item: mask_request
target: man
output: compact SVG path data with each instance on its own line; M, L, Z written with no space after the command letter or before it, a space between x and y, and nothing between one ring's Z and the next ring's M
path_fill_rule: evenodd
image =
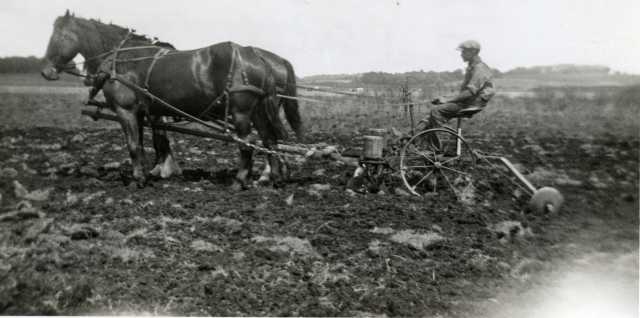
M429 118L421 121L426 123L424 128L429 129L438 127L442 125L452 118L462 109L473 107L485 107L495 93L493 84L491 80L491 69L479 58L480 44L472 39L461 43L457 49L461 51L461 56L464 62L468 63L465 74L465 78L457 95L450 98L443 97L434 99L431 104L438 105L432 108Z

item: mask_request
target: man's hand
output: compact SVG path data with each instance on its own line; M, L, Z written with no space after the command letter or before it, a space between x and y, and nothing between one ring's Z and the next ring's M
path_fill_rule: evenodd
M443 97L437 97L430 102L435 105L443 104L448 102L447 98Z

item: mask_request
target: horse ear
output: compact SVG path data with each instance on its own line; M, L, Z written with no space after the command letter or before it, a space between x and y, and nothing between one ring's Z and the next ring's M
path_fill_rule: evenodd
M69 17L70 16L70 12L68 8L67 10L66 8L65 17Z

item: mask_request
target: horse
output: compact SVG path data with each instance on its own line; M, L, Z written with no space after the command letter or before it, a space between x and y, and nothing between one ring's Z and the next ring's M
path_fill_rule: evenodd
M104 53L108 52L122 42L130 30L111 24L104 24L99 21L80 18L73 15L67 10L65 15L57 18L54 24L54 30L47 47L46 59L47 63L42 71L42 76L49 80L54 80L58 78L58 73L67 69L70 61L78 54L82 55L85 59L85 69L89 75L95 75L98 67L104 60ZM257 47L248 47L272 68L276 86L277 93L285 94L292 97L296 97L296 77L291 63L276 54ZM180 169L174 159L166 132L159 129L153 128L153 142L156 155L156 165L149 173L165 178L180 173ZM302 137L303 128L296 99L279 99L279 104L283 107L287 120L297 136ZM147 38L133 34L133 39L145 45L151 43L157 46L174 49L170 43L156 41L152 42ZM152 123L163 119L159 116L151 116Z
M58 80L60 72L75 69L75 65L71 62L78 54L84 57L84 70L87 74L84 84L87 86L94 86L97 76L97 70L109 53L117 47L127 35L144 45L153 45L165 48L175 48L170 43L157 41L153 42L145 37L131 33L129 29L112 24L106 24L96 20L77 17L67 10L65 14L57 18L54 23L54 29L47 46L45 57L45 64L40 74L47 80ZM166 131L158 129L152 127L152 135L155 154L155 165L150 174L165 178L181 174L181 170L174 158ZM156 123L164 119L159 116L152 116L149 121ZM93 87L89 99L91 101L97 92Z

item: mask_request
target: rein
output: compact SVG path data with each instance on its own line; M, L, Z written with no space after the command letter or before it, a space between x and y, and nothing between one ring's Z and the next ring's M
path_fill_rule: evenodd
M87 59L81 62L72 62L66 64L62 67L57 66L55 67L61 69L61 71L74 76L86 78L90 77L91 75L82 74L72 71L79 65L85 64L90 61L95 60L108 55L118 52L138 50L146 49L159 48L158 46L151 45L147 46L139 46L116 49L111 50L97 55ZM128 59L120 59L115 62L132 62L145 60L154 58L154 56L149 56L145 57L136 58Z

